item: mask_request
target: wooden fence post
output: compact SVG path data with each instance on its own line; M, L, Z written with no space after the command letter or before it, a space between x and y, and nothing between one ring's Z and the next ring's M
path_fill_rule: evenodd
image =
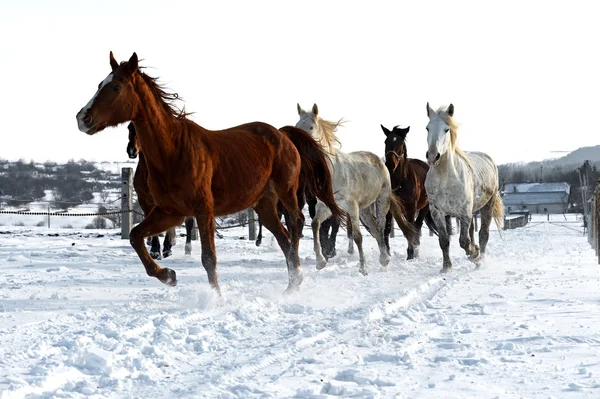
M600 229L600 199L599 201L600 193L600 180L596 186L594 194L594 211L595 209L594 218L595 219L593 222L594 226L595 238L595 243L596 253L598 260L598 264L600 264L600 233L599 235Z
M122 186L121 207L122 213L121 239L129 239L129 234L133 224L133 214L131 211L133 208L132 196L133 198L133 169L130 167L122 167Z
M257 236L256 227L256 222L255 224L256 216L254 210L250 208L250 209L247 210L247 217L249 229L249 240L254 241L256 240L256 234Z

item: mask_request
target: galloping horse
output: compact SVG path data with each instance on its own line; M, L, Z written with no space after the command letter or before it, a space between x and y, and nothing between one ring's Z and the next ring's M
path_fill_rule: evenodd
M333 213L340 218L343 214L334 201L329 168L326 155L310 135L298 136L297 141L303 144L298 147L282 132L266 123L256 122L218 131L207 130L188 119L186 113L175 108L172 102L179 96L167 92L152 78L139 68L137 53L133 54L127 62L118 63L110 52L111 72L99 85L95 94L77 114L78 129L90 136L108 127L129 121L134 123L140 147L148 168L148 186L156 205L143 221L131 230L130 241L148 274L171 286L177 285L176 274L174 270L160 267L150 256L144 244L145 237L157 234L181 223L186 216L194 216L197 221L201 239L203 265L207 272L209 284L220 294L216 269L215 230L215 216L231 214L253 206L266 227L274 234L285 256L289 275L288 292L297 289L303 280L298 248L303 222L296 195L301 169L314 171L316 175L309 179L309 190L328 205ZM280 200L290 215L289 232L283 226L277 216L276 206Z
M135 127L131 121L128 125L129 135L129 141L127 147L127 152L130 159L134 159L139 156L138 166L135 171L134 176L133 185L138 197L138 201L145 215L149 214L155 204L148 186L148 170L143 153L140 152ZM165 258L172 254L171 247L176 235L175 228L167 230L164 240L162 256ZM185 218L186 234L185 254L190 256L192 247L191 244L192 231L194 222L193 218ZM152 236L150 255L153 259L160 259L161 255L160 246L160 242L158 236Z
M358 248L360 263L359 271L363 274L367 274L366 265L362 244L362 236L359 224L361 220L370 231L377 241L380 252L380 263L385 266L390 262L389 250L386 246L384 234L386 219L392 200L392 193L389 173L380 157L370 152L358 151L347 154L335 148L335 144L340 143L335 134L339 123L323 120L318 114L318 106L314 104L311 112L304 111L298 103L297 107L300 118L296 126L300 127L311 134L320 144L329 156L329 160L333 166L333 185L335 200L339 207L348 213L349 223L352 227L353 238ZM321 269L326 266L327 262L322 253L320 242L320 224L331 215L327 205L318 200L316 207L316 214L311 223L314 237L314 250L316 255L317 269Z
M427 114L430 120L427 125L428 137L427 161L430 166L425 183L425 187L430 203L430 210L437 227L439 235L439 243L443 253L443 265L442 272L449 272L452 267L449 255L449 233L446 229L445 215L457 216L460 221L460 245L465 251L469 259L476 264L477 269L484 257L489 236L489 228L493 217L500 231L504 213L504 208L499 194L498 169L491 157L481 152L463 152L456 146L458 125L453 117L455 106L441 107L435 111L427 104ZM472 214L480 210L481 222L479 237L479 248L474 242L474 227L472 221Z
M414 240L408 240L407 255L408 260L418 257L422 224L424 220L430 229L438 233L429 211L429 203L424 185L429 166L424 162L418 159L412 159L407 157L406 137L411 127L401 128L395 126L391 131L382 125L382 129L386 136L385 145L385 164L390 174L393 193L402 201L405 212L405 217L414 227L417 233ZM403 231L405 237L410 237L410 232Z

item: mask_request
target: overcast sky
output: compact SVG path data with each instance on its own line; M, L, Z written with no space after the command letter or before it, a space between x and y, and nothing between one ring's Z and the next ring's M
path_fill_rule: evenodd
M349 121L338 133L345 151L368 150L383 155L384 137L379 125L411 125L408 141L408 157L426 158L426 101L435 107L453 102L460 127L459 145L462 149L488 152L498 163L537 160L564 155L558 152L599 144L600 77L600 2L594 1L325 1L226 1L0 0L0 75L2 79L0 98L0 158L66 161L71 158L101 161L126 161L127 130L125 124L90 137L78 131L75 116L110 71L109 51L113 51L118 61L127 60L135 50L150 75L160 77L160 81L183 97L187 111L196 112L191 118L207 129L220 129L251 121L264 121L277 127L297 123L296 102L308 109L316 102L324 119Z

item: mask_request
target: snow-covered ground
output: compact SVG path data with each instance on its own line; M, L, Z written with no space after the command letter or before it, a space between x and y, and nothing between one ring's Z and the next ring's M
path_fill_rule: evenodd
M223 297L219 298L209 288L196 241L192 257L184 256L182 238L174 249L174 256L160 262L178 271L179 285L172 289L147 276L127 240L121 240L116 231L70 230L4 226L0 235L0 398L144 397L149 398L320 398L343 397L381 398L600 398L600 267L578 223L561 224L557 218L556 223L530 224L527 228L491 233L487 263L476 272L459 248L457 236L452 237L451 254L456 269L449 275L440 275L441 255L436 238L424 233L420 260L406 262L404 238L392 238L393 260L387 268L379 266L374 238L365 237L370 273L366 278L358 273L357 255L347 255L345 234L338 236L338 255L323 271L316 271L309 230L300 244L305 276L301 291L290 296L282 295L288 279L282 256L270 234L258 249L251 241L239 239L247 232L241 229L224 230L225 238L217 240L218 267Z

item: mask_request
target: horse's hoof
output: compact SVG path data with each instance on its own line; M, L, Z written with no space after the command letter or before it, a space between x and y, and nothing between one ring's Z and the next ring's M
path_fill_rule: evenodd
M172 255L172 251L170 250L166 250L168 251L163 251L163 258L166 258Z
M440 271L440 273L450 273L452 270L452 266L444 266Z
M261 239L257 239L255 242L255 245L258 247L261 245L262 241Z
M363 267L361 267L360 266L359 271L363 276L367 276L368 274L367 270Z
M176 272L174 270L166 268L164 268L160 270L161 271L157 274L157 278L163 283L172 287L176 286L177 284Z
M316 269L318 270L322 270L327 265L327 261L325 260L321 261L317 261L316 265Z
M162 258L162 256L160 252L152 251L150 251L150 255L152 259L157 260L163 259Z
M348 249L348 253L349 255L353 255L354 253L354 249Z
M390 256L385 255L380 257L380 264L385 267L389 264L391 259Z
M191 255L192 251L192 249L191 244L187 243L185 245L185 255Z

